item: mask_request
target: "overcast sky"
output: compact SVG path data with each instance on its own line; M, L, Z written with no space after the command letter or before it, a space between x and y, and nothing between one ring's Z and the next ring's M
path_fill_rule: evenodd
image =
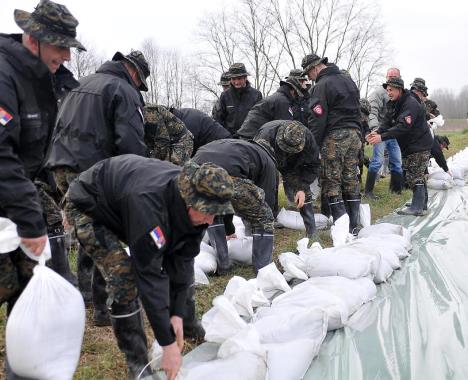
M447 88L457 91L463 86L468 84L467 66L468 60L468 0L379 0L375 2L382 5L382 16L388 40L395 54L388 66L398 66L407 85L416 75L425 78L430 91L437 88ZM119 0L110 1L88 0L58 0L66 5L79 21L78 33L84 37L86 41L91 41L94 47L108 58L117 50L125 52L138 47L145 38L151 37L162 47L174 47L180 50L190 50L193 45L193 31L206 11L214 10L222 6L223 0ZM1 6L0 18L1 32L5 33L20 32L13 19L13 10L17 8L31 12L39 0L0 0ZM227 5L233 4L235 0L224 0Z

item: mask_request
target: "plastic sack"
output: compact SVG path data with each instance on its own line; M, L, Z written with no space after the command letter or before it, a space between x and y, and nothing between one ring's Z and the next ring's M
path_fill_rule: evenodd
M37 265L34 269L34 274L13 308L8 320L6 328L6 349L9 363L14 373L20 376L37 379L58 380L72 379L73 375L78 364L85 325L85 308L82 296L71 284L55 272L44 265Z
M227 358L240 352L247 352L252 353L266 360L266 351L264 347L260 344L260 339L259 334L255 328L251 324L245 328L232 337L223 342L219 348L217 356L220 358Z
M0 253L6 253L11 252L15 250L19 247L20 241L17 231L16 224L11 221L10 219L6 218L0 217Z
M201 249L199 254L195 257L194 261L196 266L202 270L205 274L208 274L216 272L217 266L216 256L214 252L214 251L209 252L208 250L205 250L202 243Z
M362 204L361 202L360 207L360 224L364 227L370 226L371 224L371 214L370 205L368 204Z
M194 282L196 286L201 285L209 285L209 280L205 273L203 271L198 265L194 264L194 272L195 282Z
M277 221L283 225L284 227L297 230L301 230L305 231L305 226L302 217L298 211L287 210L282 208L278 214ZM315 213L314 216L316 227L319 230L328 228L329 223L329 219L324 215Z
M405 241L405 246L409 251L411 248L411 232L406 228L402 226L394 224L388 223L378 223L380 224L375 224L364 228L359 231L358 238L371 237L377 235L399 235L403 237Z
M235 228L235 233L237 238L239 239L245 237L245 226L241 218L235 215L233 217L233 224Z
M447 173L440 169L436 170L434 170L431 174L430 172L429 179L431 180L450 181L452 180L452 177Z
M344 245L351 239L352 235L349 234L349 217L346 213L336 220L333 226L331 226L331 233L333 244L335 247L339 246Z
M287 281L295 278L305 280L309 279L306 273L306 265L304 261L300 256L295 254L291 252L284 252L279 255L279 260L285 272L284 271L283 275Z
M462 168L457 166L454 166L450 168L450 170L452 173L452 178L455 180L459 179L464 180L464 172Z
M241 238L231 239L227 241L228 251L229 257L231 261L242 264L247 265L252 265L252 251L253 237L243 237Z
M373 268L373 279L374 283L378 284L386 281L392 275L394 270L388 261L383 258L381 252L372 247L368 246L367 244L361 245L358 238L347 246L358 249L360 255L366 255L371 257L375 260Z
M291 290L284 277L278 270L273 262L268 265L262 268L258 271L257 278L257 286L262 290L266 297L266 298L270 299L279 292L287 292Z
M254 283L246 280L243 277L235 276L230 279L226 287L224 294L231 302L240 316L251 318L254 314L253 308L262 305L267 305L270 303L263 294L261 290L257 289Z
M445 190L449 189L453 187L454 183L452 179L448 180L440 179L429 178L427 182L427 184L428 188L436 190Z

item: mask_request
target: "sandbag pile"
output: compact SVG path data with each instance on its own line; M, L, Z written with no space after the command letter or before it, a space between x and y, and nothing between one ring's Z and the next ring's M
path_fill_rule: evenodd
M465 186L465 175L468 174L468 148L466 148L447 159L447 165L452 174L452 176L444 171L439 167L434 159L431 159L431 164L428 169L429 175L427 182L428 188L439 190L446 190L454 187L455 186L461 187Z

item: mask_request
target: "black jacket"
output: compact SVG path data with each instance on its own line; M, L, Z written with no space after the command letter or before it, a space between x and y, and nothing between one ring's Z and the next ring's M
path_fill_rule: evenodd
M321 71L317 77L315 86L311 90L310 107L312 111L309 118L309 127L313 133L318 144L322 145L323 139L327 136L330 131L345 128L354 128L360 130L360 114L359 91L353 80L348 76L340 72L339 68L333 64L328 64L326 68Z
M242 138L251 139L255 136L261 126L270 121L277 120L293 120L293 110L292 108L295 102L294 98L290 93L291 87L287 85L281 85L275 93L263 99L252 107L237 134Z
M433 143L431 149L431 155L436 161L439 166L446 172L450 171L449 170L447 163L442 150L440 146L439 136L435 135L433 141Z
M254 139L254 141L268 149L270 153L275 159L278 171L282 174L284 180L290 184L293 189L306 191L319 174L320 169L319 148L312 133L307 128L306 133L306 142L303 150L296 154L289 154L282 151L278 146L276 142L276 138L279 128L284 121L280 120L267 123L261 127Z
M61 88L62 84L58 83L45 64L21 44L21 35L10 35L0 34L0 216L6 216L17 224L19 236L29 238L43 236L47 231L39 199L32 181L38 174L43 164L52 133L57 110L57 101L54 86Z
M177 117L183 121L189 131L193 134L194 140L194 144L192 157L200 147L210 142L221 139L230 138L231 134L220 124L208 115L198 110L191 108L183 108L179 109L171 108L171 112Z
M381 136L383 141L394 138L397 139L403 158L413 153L425 151L430 151L433 143L433 139L427 124L425 107L421 103L417 95L405 89L402 95L397 101L389 101L387 107L388 110L382 125L377 131Z
M72 90L67 96L63 102L57 117L56 129L47 163L48 168L65 166L78 173L87 169L100 160L119 155L131 153L146 156L146 147L144 141L144 127L142 110L143 100L122 62L107 61L95 73L80 80L80 86Z
M215 111L214 118L234 136L244 121L248 113L253 106L263 98L261 92L252 87L248 81L246 87L239 89L237 89L232 86L221 94L219 102L219 107Z
M311 110L310 107L310 96L307 90L303 90L303 96L295 99L292 106L293 120L297 120L310 129L308 124L309 122Z
M225 169L230 176L242 178L251 180L257 186L264 190L265 194L265 201L273 210L275 206L276 178L276 167L274 159L268 151L254 143L244 140L228 139L214 141L200 148L197 153L192 159L199 164L211 162Z
M77 207L93 217L95 223L104 225L115 233L119 239L128 245L135 271L139 293L149 320L159 344L164 346L174 342L174 335L169 318L174 314L183 317L188 289L193 277L193 258L198 254L202 236L207 226L193 226L188 216L186 205L178 190L177 177L182 168L168 162L131 155L121 155L100 162L84 172L69 186L69 199ZM152 230L159 234L157 241L151 236Z

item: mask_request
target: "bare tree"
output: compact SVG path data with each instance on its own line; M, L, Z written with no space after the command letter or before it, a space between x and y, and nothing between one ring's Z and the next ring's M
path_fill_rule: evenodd
M159 74L160 72L160 56L161 52L154 40L150 39L145 39L141 45L141 49L149 65L150 75L147 79L148 91L142 93L144 98L145 102L150 103L157 104L159 100L161 93L160 85L161 79Z
M68 69L72 72L75 78L79 79L90 74L94 73L104 60L100 54L98 54L92 44L83 39L80 35L78 38L84 45L87 49L86 51L82 51L77 49L72 49L71 55L71 59L66 65Z

